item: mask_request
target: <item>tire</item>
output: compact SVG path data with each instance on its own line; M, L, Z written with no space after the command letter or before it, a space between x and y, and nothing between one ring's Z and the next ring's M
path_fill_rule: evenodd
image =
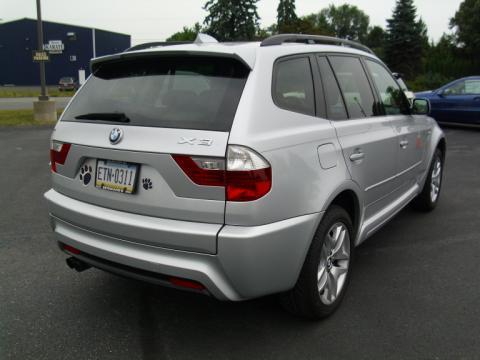
M343 208L333 204L324 216L314 236L305 261L295 287L287 293L282 294L281 301L286 310L298 316L310 319L321 319L330 315L337 309L343 298L348 285L352 268L354 250L353 241L353 226L349 215ZM343 246L339 245L343 234ZM339 250L332 253L331 248ZM333 278L335 284L331 283Z
M413 204L414 208L421 211L428 212L433 210L437 206L440 196L441 189L443 181L444 156L440 149L436 148L435 152L430 166L428 175L423 188L420 194L414 199Z

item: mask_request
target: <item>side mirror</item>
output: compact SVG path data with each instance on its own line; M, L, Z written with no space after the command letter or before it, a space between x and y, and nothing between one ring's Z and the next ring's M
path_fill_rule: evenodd
M429 115L430 113L431 108L429 100L425 99L417 98L413 100L412 109L412 114L415 115Z

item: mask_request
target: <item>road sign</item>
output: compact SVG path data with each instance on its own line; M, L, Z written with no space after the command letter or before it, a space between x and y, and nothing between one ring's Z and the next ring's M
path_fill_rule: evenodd
M41 51L35 50L31 53L33 53L33 61L36 62L48 62L49 60L49 56L47 52L45 51Z

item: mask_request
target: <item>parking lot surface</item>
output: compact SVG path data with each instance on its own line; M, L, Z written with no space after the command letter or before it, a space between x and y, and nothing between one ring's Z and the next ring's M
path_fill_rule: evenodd
M333 316L322 322L303 321L284 312L274 296L241 303L225 303L204 296L187 293L121 278L93 269L80 274L68 269L49 228L46 205L42 195L49 187L48 153L50 129L0 129L0 359L326 359L478 359L480 352L480 130L446 129L448 150L443 192L438 208L432 213L425 214L406 208L385 227L357 249L352 280L343 303Z

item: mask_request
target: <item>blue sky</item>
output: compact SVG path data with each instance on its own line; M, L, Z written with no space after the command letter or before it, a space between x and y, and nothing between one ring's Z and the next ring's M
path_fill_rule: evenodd
M43 16L45 20L55 21L93 27L131 34L134 44L148 41L163 40L186 25L192 25L196 22L202 22L206 13L201 9L206 0L84 0L80 1L50 0L42 0ZM369 15L371 24L385 27L386 19L390 17L395 4L395 0L331 0L327 1L311 0L296 0L297 12L299 16L315 12L331 4L339 5L346 3L358 6ZM459 6L462 0L415 0L418 12L428 26L430 39L438 40L444 32L449 32L448 25L449 21ZM0 1L0 18L4 21L25 17L36 17L35 0L15 0L13 1ZM278 0L260 0L258 6L262 26L267 26L275 22Z

